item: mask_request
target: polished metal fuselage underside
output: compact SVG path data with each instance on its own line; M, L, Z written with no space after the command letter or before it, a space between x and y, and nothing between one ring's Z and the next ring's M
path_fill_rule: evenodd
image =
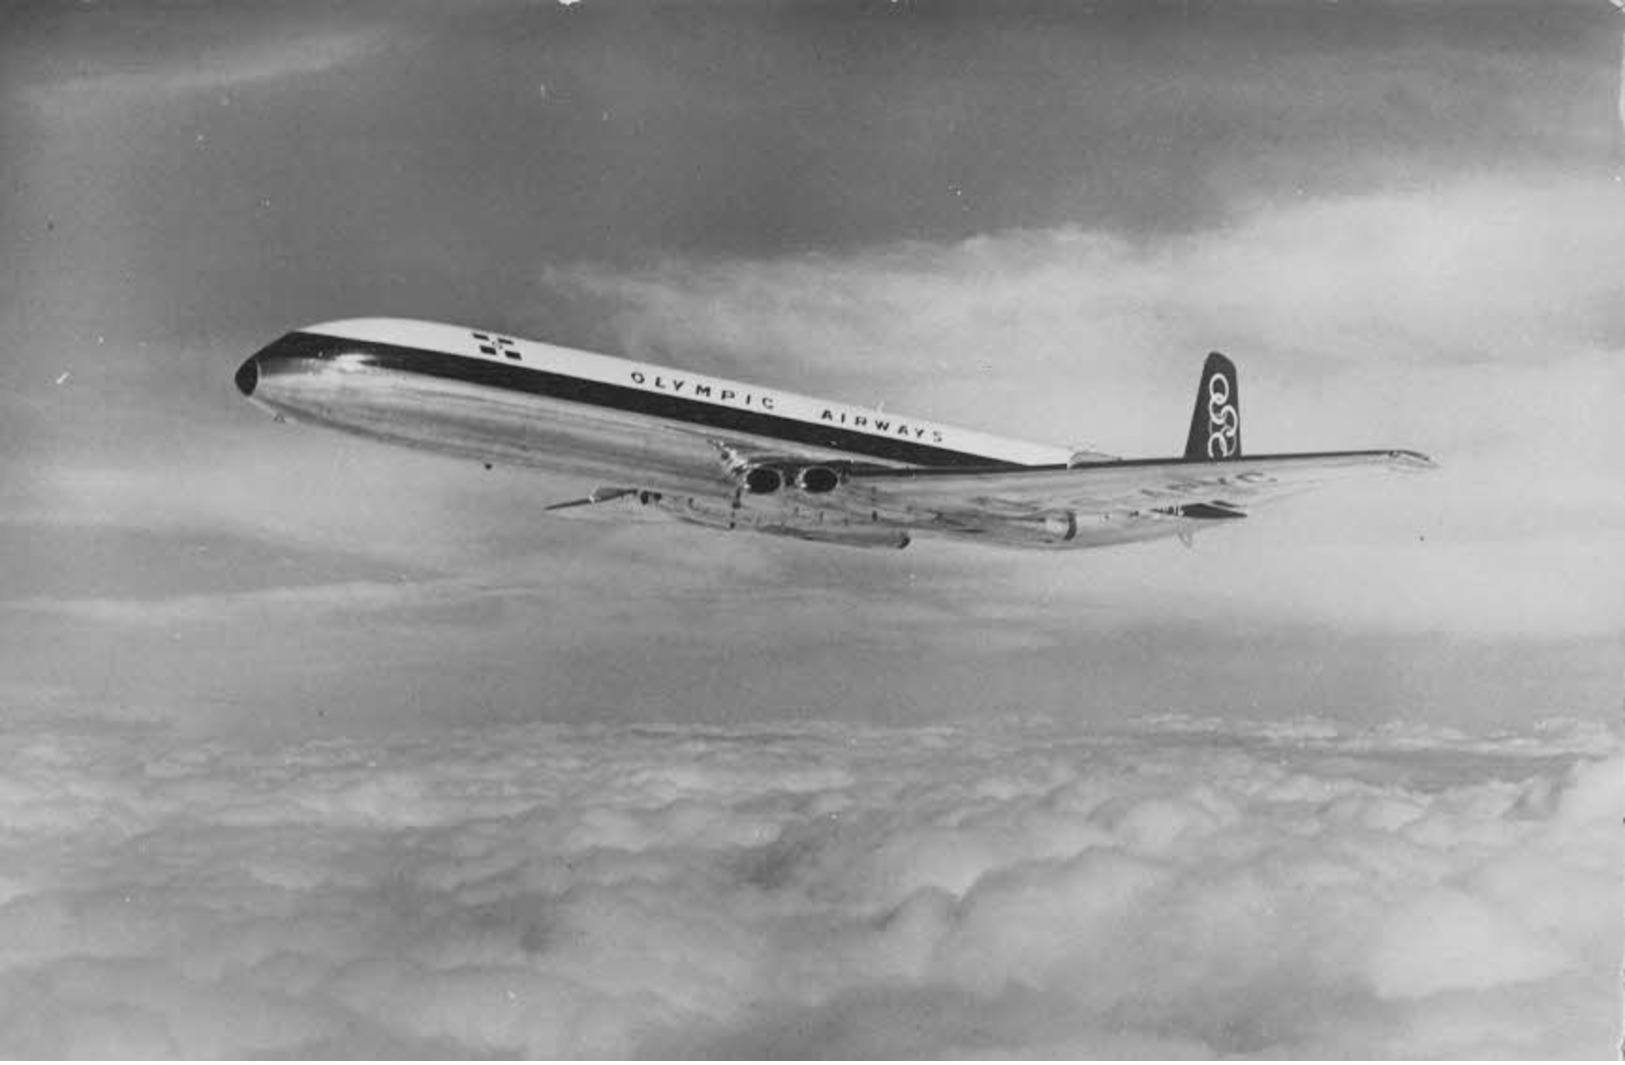
M691 429L642 414L368 364L363 354L330 360L302 359L280 363L262 374L253 399L288 420L327 427L374 440L484 462L534 467L575 479L661 491L732 494L723 480L719 448Z

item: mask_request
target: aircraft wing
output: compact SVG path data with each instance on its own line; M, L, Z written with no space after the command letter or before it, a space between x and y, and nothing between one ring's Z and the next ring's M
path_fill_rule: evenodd
M1434 465L1424 454L1396 449L1255 455L1243 455L1235 367L1224 355L1212 353L1204 366L1183 455L1169 458L1121 459L1086 451L1075 452L1067 463L1027 466L992 460L986 466L901 466L823 456L708 435L717 456L717 492L672 493L611 487L551 508L567 512L652 514L719 528L746 528L809 539L894 547L906 544L910 534L942 534L1027 547L1095 547L1174 535L1188 537L1201 523L1241 518L1260 505L1328 483L1379 472L1424 470ZM611 503L605 512L590 504Z
M848 471L845 489L880 507L955 513L976 512L1016 518L1048 511L1071 511L1081 515L1104 515L1207 505L1234 512L1326 483L1375 472L1422 470L1434 465L1425 455L1403 449L1250 456L1213 461L1153 459L1016 469L1002 468L986 470L854 467Z

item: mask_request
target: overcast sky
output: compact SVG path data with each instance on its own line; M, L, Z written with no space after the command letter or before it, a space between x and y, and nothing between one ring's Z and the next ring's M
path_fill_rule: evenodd
M1615 723L1625 694L1625 420L1625 156L1619 115L1620 15L1600 0L1405 3L585 3L571 4L278 5L20 4L0 29L0 702L40 791L0 789L21 810L49 809L30 861L107 816L100 807L50 808L52 794L124 795L123 782L172 737L188 737L197 795L239 809L222 783L303 765L317 790L332 784L325 747L231 762L236 743L333 743L344 767L387 739L416 767L448 729L509 744L553 743L603 756L581 787L648 761L612 751L628 734L544 731L659 721L712 754L713 727L926 728L1039 720L1082 737L1151 714L1424 729L1429 750L1548 718ZM1321 492L1196 539L1083 553L1016 555L927 541L893 554L644 524L612 529L543 515L560 491L544 479L274 424L235 393L230 376L246 354L291 328L366 314L440 319L741 378L1037 440L1142 456L1178 453L1202 356L1217 347L1239 362L1252 451L1402 446L1432 453L1440 471ZM405 1006L349 1042L326 1027L307 1046L332 1052L810 1049L756 1030L551 1043L556 1026L485 1044L439 1028L396 1043ZM153 1037L121 1013L104 1029L113 1050L210 1054L308 1044ZM1120 1053L1309 1046L1162 1024L1172 1043L1123 1043ZM1567 762L1476 766L1464 788L1561 788ZM847 957L797 1003L853 1002L874 969ZM16 1053L97 1052L72 1013ZM1066 962L999 1023L1071 1001ZM74 867L119 898L131 866L103 848ZM1571 971L1575 956L1530 952L1509 961L1509 981ZM126 827L163 834L184 804L162 797ZM1235 800L1266 836L1294 830L1253 798ZM484 795L486 761L471 753L453 791ZM1373 779L1417 800L1402 764L1382 762ZM1322 766L1304 771L1332 793L1368 786ZM884 1042L833 1045L930 1053L970 1044ZM727 784L719 806L755 810L756 791ZM958 989L944 1010L993 991L929 970ZM754 767L768 777L806 752L794 744ZM1553 800L1540 808L1562 838L1574 809ZM696 891L686 851L663 876ZM1066 849L1070 831L1042 836L1045 861ZM1540 1040L1455 1048L1563 1050ZM958 872L935 884L970 905ZM938 815L896 820L900 840ZM1495 925L1473 911L1463 941ZM204 928L165 911L154 926Z
M1619 707L1625 606L1625 499L1618 491L1624 246L1614 13L1602 4L841 4L813 6L596 4L482 6L445 21L400 5L166 8L41 4L6 20L4 238L0 665L25 698L122 705L195 723L341 712L385 725L450 717L732 719L773 715L928 721L1016 709L1083 717L1188 707L1505 721L1538 711L1597 715ZM543 518L558 493L539 480L272 425L233 394L229 376L244 354L290 327L371 313L449 320L719 372L1013 434L1139 455L1177 452L1201 355L1217 346L1240 361L1255 451L1400 445L1434 453L1443 473L1324 494L1198 540L1071 556L1009 556L923 543L896 557L647 526L611 531Z

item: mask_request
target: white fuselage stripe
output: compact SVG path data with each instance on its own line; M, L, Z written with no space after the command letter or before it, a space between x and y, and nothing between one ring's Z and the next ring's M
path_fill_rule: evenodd
M452 325L397 319L355 319L312 325L301 332L434 351L650 393L652 397L669 397L729 410L762 414L835 431L844 438L851 434L985 458L994 462L1021 465L1066 464L1071 454L1070 449L1016 440L919 419L715 377Z

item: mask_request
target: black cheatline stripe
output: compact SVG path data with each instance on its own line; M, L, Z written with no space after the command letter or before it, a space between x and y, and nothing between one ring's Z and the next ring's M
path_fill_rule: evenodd
M691 399L581 378L532 367L494 362L440 351L294 331L256 353L259 358L327 359L346 354L365 354L380 368L421 374L668 419L679 422L916 465L943 468L1023 469L1021 464L898 438L876 437L838 426L811 423L763 412L718 406Z

